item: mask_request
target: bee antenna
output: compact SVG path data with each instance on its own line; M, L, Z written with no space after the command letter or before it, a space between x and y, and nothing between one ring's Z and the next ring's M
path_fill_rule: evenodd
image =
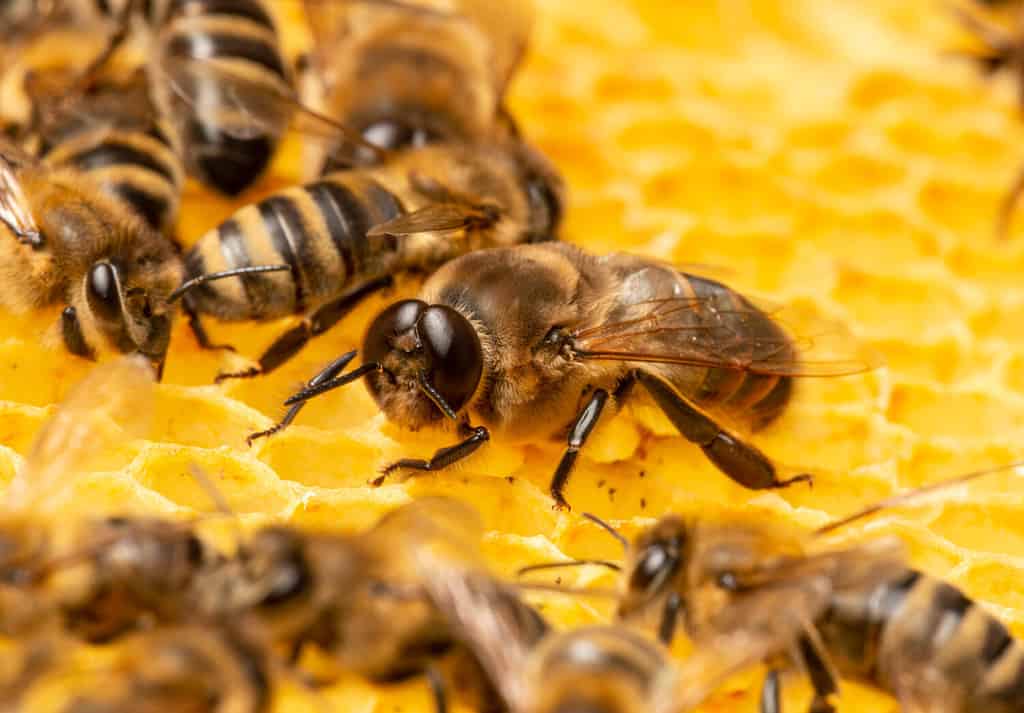
M881 511L925 499L928 495L955 487L986 476L1002 472L1017 470L1019 475L1024 475L1024 460L998 466L975 471L910 490L879 501L859 511L821 527L813 532L814 536L819 536L830 533L857 521L864 519Z
M308 400L326 392L345 385L372 373L387 371L380 362L367 362L348 373L307 387L295 393L283 403L288 407ZM355 349L348 354L355 355Z
M590 559L581 559L562 562L554 562L534 564L519 568L516 572L516 576L520 577L530 572L544 570L589 565L594 565L604 567L613 571L620 572L622 568L617 564L606 560Z
M275 272L290 271L291 266L283 264L274 265L259 265L239 267L224 271L200 275L184 282L168 296L167 302L172 303L178 300L188 291L203 284L225 278L255 274Z
M584 512L583 517L594 523L609 534L619 542L625 551L629 551L629 544L625 537L620 533L610 524L592 513Z

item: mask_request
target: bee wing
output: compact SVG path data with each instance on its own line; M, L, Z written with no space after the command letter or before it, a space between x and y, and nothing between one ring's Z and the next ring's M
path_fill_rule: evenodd
M38 509L45 506L45 497L58 491L61 484L81 473L88 472L98 457L125 439L125 429L136 430L144 427L146 415L152 412L155 377L153 370L144 358L132 355L98 365L71 392L57 408L54 414L43 426L33 443L23 466L12 481L8 493L8 505L14 509Z
M535 8L530 0L524 0L513 2L495 2L491 0L453 0L456 11L479 26L488 37L492 48L492 65L497 84L500 89L499 96L504 96L507 87L525 56L535 21Z
M574 333L576 355L580 358L684 365L732 370L756 374L795 377L826 377L858 374L877 368L881 363L878 356L869 352L840 325L793 308L774 307L763 309L744 299L734 299L726 306L719 294L655 299L628 305L617 319ZM782 330L788 322L798 325L798 330Z
M702 618L694 637L694 654L680 665L678 700L681 710L696 707L728 677L746 668L778 655L790 652L799 639L806 637L814 640L813 623L824 611L836 592L864 590L906 569L902 546L896 538L886 538L848 549L790 558L765 558L763 563L736 576L736 591L729 603ZM714 548L703 554L706 561L714 558Z
M444 203L442 204L433 204L377 225L367 232L368 237L392 236L398 237L430 232L440 232L460 230L491 220L491 213L486 206L476 206L457 203Z
M13 143L0 139L0 219L20 240L40 240L40 230L33 216L26 196L17 177L16 172L19 168L33 164L34 160Z
M518 602L516 593L480 569L452 568L446 560L423 554L419 563L428 593L435 605L450 624L456 639L474 655L509 711L522 710L526 697L524 675L530 654L541 634L538 630L539 615L534 614L535 621L524 621L528 608Z
M304 105L293 91L284 85L274 87L263 81L255 81L227 70L212 60L168 58L152 67L159 82L164 84L173 98L179 101L185 111L203 125L215 126L226 135L241 140L248 140L264 136L280 137L289 127L305 137L331 145L332 154L337 161L355 166L371 161L382 162L390 156L387 151L368 142L336 121ZM210 89L217 86L217 101L210 101Z

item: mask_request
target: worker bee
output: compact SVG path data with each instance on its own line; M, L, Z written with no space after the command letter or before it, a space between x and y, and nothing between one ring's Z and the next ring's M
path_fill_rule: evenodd
M517 139L502 143L433 145L411 150L378 167L333 173L307 186L289 188L243 209L198 240L184 260L191 291L182 302L201 345L211 346L198 315L206 313L224 320L265 320L293 314L307 314L301 323L284 333L260 357L257 366L239 373L223 374L217 380L268 373L298 352L307 341L337 323L359 300L390 283L394 273L431 270L461 253L485 247L549 239L561 218L561 182L544 158ZM207 282L209 275L270 263L288 264L291 273L245 277L212 285Z
M388 466L377 483L394 470L429 471L444 468L472 454L496 432L523 440L568 436L568 445L549 487L557 507L568 507L563 492L574 463L603 410L623 404L638 381L686 439L697 444L715 466L747 488L778 488L810 477L781 478L771 460L719 421L759 428L777 417L789 401L793 377L846 375L863 371L872 365L856 352L856 345L837 340L829 354L798 350L797 342L777 322L743 296L720 283L681 272L657 261L619 253L599 258L567 244L547 243L478 251L449 262L427 280L418 299L400 301L383 311L372 323L363 341L363 365L345 375L337 376L355 353L347 354L285 403L292 406L363 376L374 399L390 420L413 429L452 421L464 437L459 444L438 450L430 460L404 459Z
M686 519L670 514L641 532L632 543L592 516L627 547L617 616L628 623L657 618L659 639L670 643L680 620L696 652L680 665L680 678L687 683L675 696L682 711L696 706L726 677L754 663L767 662L773 665L762 700L764 713L779 713L777 668L788 658L809 676L815 695L812 711L834 711L830 698L838 692L838 676L859 680L893 694L907 711L1018 713L1024 700L1024 644L1013 638L1002 623L953 586L908 567L899 538L881 538L853 546L829 546L824 537L856 520L931 492L1009 469L1020 470L1020 464L972 473L891 498L808 534L788 531L778 523L760 524L747 518Z
M305 104L318 106L325 113L376 146L390 150L405 149L439 141L486 141L516 132L504 104L505 91L525 51L533 20L530 2L495 3L478 0L458 0L446 8L430 2L329 2L309 0L305 4L317 47L310 60L310 75L319 81L302 96ZM326 171L342 168L328 149L328 162L314 161Z
M21 311L57 304L66 304L60 319L60 334L69 352L94 359L99 349L138 353L158 364L163 362L169 342L173 310L167 299L181 280L182 268L173 244L118 199L108 194L101 183L88 172L72 166L47 166L6 142L0 145L0 222L4 289L0 291L0 302L9 309Z
M305 643L317 646L341 668L379 683L389 683L427 672L438 691L440 685L432 664L454 644L450 626L427 595L421 563L428 554L436 564L432 573L473 566L478 557L479 525L471 509L455 501L430 497L407 505L386 515L368 531L354 535L310 533L279 526L265 528L244 542L232 563L214 573L201 585L197 611L212 618L234 622L275 649L285 648L296 661ZM543 633L547 624L510 593L503 601L523 618L523 628Z
M589 626L566 632L549 632L543 636L522 621L521 608L509 608L506 603L508 586L485 574L443 572L429 557L420 562L429 594L450 622L455 635L477 658L500 698L505 710L515 713L670 713L679 709L674 700L680 683L667 651L654 640L623 626Z
M262 649L227 627L206 628L195 625L157 630L133 637L119 645L114 660L81 680L59 710L63 713L158 713L168 711L195 713L257 713L268 709L271 696L270 668ZM34 685L42 687L46 681L46 671L42 671ZM32 688L22 698L30 704Z
M127 434L115 424L131 419L142 420L151 407L153 372L136 357L127 357L100 365L73 392L44 427L11 488L7 510L0 521L0 598L8 604L0 608L0 631L10 636L54 628L86 642L104 643L133 630L186 620L193 614L189 595L199 577L224 563L219 552L203 543L188 524L141 517L92 518L55 528L44 519L52 500L59 501L62 488L77 473L88 471L94 460Z
M54 0L64 13L50 25L70 22L110 34L104 48L68 83L67 100L51 108L57 121L104 70L129 39L140 39L148 57L146 66L153 102L172 127L183 148L182 154L189 172L209 186L228 195L237 195L252 184L267 167L296 107L294 82L281 48L279 34L270 11L261 0L196 0L191 2L124 0L96 2L89 0Z

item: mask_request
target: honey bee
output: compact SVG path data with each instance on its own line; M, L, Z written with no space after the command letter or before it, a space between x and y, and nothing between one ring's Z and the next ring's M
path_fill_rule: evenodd
M411 150L378 167L333 173L307 186L286 189L242 210L197 241L184 260L191 290L182 303L201 345L212 346L198 316L207 313L223 320L265 320L293 314L306 314L302 322L282 335L259 357L258 366L239 373L219 375L218 380L267 374L298 352L308 340L333 326L364 297L389 284L394 273L430 270L461 253L485 247L548 239L552 236L561 218L561 182L546 161L529 146L512 139L506 143L434 145ZM281 263L290 266L290 274L244 277L236 281L207 284L208 275L254 267L264 263Z
M365 375L368 389L388 418L410 429L452 422L464 438L458 444L440 449L429 460L403 459L386 467L377 483L396 470L429 471L445 468L477 451L496 432L525 441L567 436L568 444L549 487L557 507L568 507L563 492L574 463L602 413L623 404L639 381L684 437L699 446L713 465L747 488L777 488L810 478L806 474L783 480L767 456L721 424L745 420L748 428L760 428L777 417L789 401L794 376L840 376L860 372L872 366L842 342L828 355L799 350L793 337L742 295L717 282L681 272L653 260L619 253L599 258L567 244L547 243L478 251L449 262L427 280L418 299L400 301L380 313L369 328L363 342L363 365L347 374L338 376L355 351L334 363L285 403L292 406Z
M113 424L140 418L151 408L153 373L144 361L127 357L100 365L73 392L44 427L12 485L6 509L0 522L0 602L0 632L11 636L54 627L81 640L101 644L134 629L182 621L193 613L188 596L199 576L223 564L221 555L202 542L187 524L141 517L108 517L66 524L57 530L45 518L68 480L89 469L93 461L126 433Z
M448 621L440 614L425 589L420 563L429 551L436 570L469 567L478 557L479 524L469 507L444 498L426 498L394 510L363 534L347 535L309 533L286 527L267 527L245 542L234 561L207 579L198 598L198 612L233 622L274 648L286 647L295 661L305 644L314 644L342 668L378 683L396 682L427 672L436 687L440 685L432 664L455 644ZM502 601L521 618L523 629L541 633L547 629L544 621L509 592Z
M1024 647L997 619L955 587L908 567L899 539L881 538L853 546L829 546L823 538L849 523L919 495L911 491L808 534L787 531L777 523L763 524L726 518L689 520L673 515L665 516L628 544L618 616L628 623L656 616L660 640L671 642L679 619L693 642L695 653L678 667L685 686L675 697L682 711L695 707L727 676L758 662L772 663L762 707L763 713L778 713L777 670L787 657L809 677L815 693L812 711L834 711L830 698L838 692L839 675L872 685L895 696L906 711L1017 713L1024 702ZM929 492L1012 468L1019 469L1020 464L968 474L924 489Z
M447 7L427 2L331 2L308 0L305 4L317 46L310 64L319 85L302 97L305 103L322 107L323 112L376 146L393 151L440 141L484 141L516 132L503 102L506 88L522 58L534 18L529 2L496 3L477 0L458 0ZM346 167L328 157L324 172Z
M261 649L229 629L191 626L156 630L124 642L108 670L102 668L81 686L60 709L61 713L162 713L168 711L187 713L257 713L268 709L271 696L270 668Z
M513 713L667 713L680 710L674 702L680 682L667 651L654 640L623 626L589 626L570 631L543 635L524 625L518 609L505 606L507 586L491 577L444 573L428 557L422 564L431 598L450 621L457 638L473 653L495 688L505 709Z
M91 0L53 0L63 12L50 25L71 22L110 32L107 44L69 83L66 100L51 109L58 119L99 76L130 38L140 39L147 52L146 71L154 104L171 125L190 174L227 195L237 195L252 184L267 167L296 107L294 81L281 48L279 34L270 11L261 0L197 0L186 2L175 0L122 0L95 2Z
M148 225L119 198L109 195L99 179L72 165L52 166L37 161L8 142L0 143L0 238L3 285L0 302L9 309L21 311L64 303L59 332L68 351L82 357L95 358L99 349L140 353L158 365L163 363L169 341L174 307L166 301L182 278L182 265L171 241ZM100 152L97 156L117 155Z

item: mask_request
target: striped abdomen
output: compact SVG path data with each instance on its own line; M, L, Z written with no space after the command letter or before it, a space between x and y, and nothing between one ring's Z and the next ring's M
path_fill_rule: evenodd
M740 294L718 282L678 272L678 284L683 290L683 298L697 298L696 309L717 309L720 327L700 338L724 340L720 351L730 355L743 355L750 344L750 353L758 355L772 354L772 361L796 361L796 349L782 329L766 315L760 312ZM787 404L792 390L792 380L788 377L758 374L736 370L710 368L697 387L685 395L701 406L715 406L742 415L752 416L752 424L755 429L765 426L778 416Z
M189 167L204 182L229 195L236 195L253 183L269 164L288 117L281 107L272 107L274 99L292 95L290 75L280 46L278 33L270 15L259 0L171 0L160 30L160 53L163 69L176 84L173 88L158 79L157 86L162 95L162 103L178 121Z
M1005 626L950 584L909 569L861 592L840 592L818 624L826 647L842 674L866 680L896 696L926 704L946 703L962 696L958 706L940 709L977 713L1019 713L1024 710L1024 645L1011 637ZM927 672L938 672L938 684Z
M128 117L119 123L117 115L111 116L113 102L96 101L96 110L89 113L105 119L97 122L77 120L70 121L49 131L49 142L42 150L42 158L47 165L75 168L92 176L105 192L122 201L138 216L157 231L169 232L176 221L184 170L171 142L155 121L147 122ZM117 102L129 101L132 94L127 94Z
M207 283L188 295L193 308L229 320L267 319L306 311L340 295L364 281L383 275L388 268L388 256L371 250L365 233L373 226L392 219L405 212L399 198L368 175L336 174L306 186L288 189L236 212L234 216L202 237L185 258L188 277L251 265L289 264L291 272L247 276Z

